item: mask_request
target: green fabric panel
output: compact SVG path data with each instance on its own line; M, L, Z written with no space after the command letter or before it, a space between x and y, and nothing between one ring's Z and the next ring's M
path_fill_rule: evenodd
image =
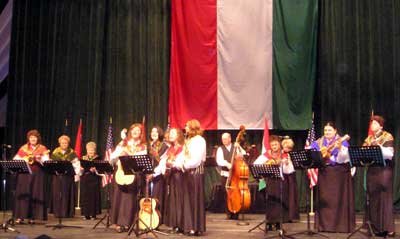
M299 0L295 1L281 0L274 0L273 25L273 116L274 128L281 129L300 130L309 128L311 123L312 111L312 103L314 92L316 77L317 32L318 28L318 0Z

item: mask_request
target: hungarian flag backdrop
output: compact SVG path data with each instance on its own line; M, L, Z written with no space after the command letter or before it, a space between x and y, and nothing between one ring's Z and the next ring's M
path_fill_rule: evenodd
M172 0L170 95L169 108L169 115L172 127L183 127L186 121L193 118L198 119L204 129L236 129L242 124L251 129L264 129L264 117L270 120L269 126L274 128L289 129L307 129L310 125L312 113L311 109L315 80L318 0L298 0L294 1L272 0Z

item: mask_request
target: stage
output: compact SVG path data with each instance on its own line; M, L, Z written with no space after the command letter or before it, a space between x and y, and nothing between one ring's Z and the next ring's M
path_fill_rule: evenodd
M63 220L63 224L84 227L80 229L70 228L57 229L47 228L43 225L17 225L13 227L21 233L11 232L5 233L3 229L0 233L0 239L8 239L18 237L32 239L44 234L52 238L63 239L111 239L120 239L127 238L127 233L117 233L112 229L106 229L101 223L96 229L92 229L98 220L84 220L80 217L74 217L76 218ZM267 236L259 227L249 233L248 230L254 227L264 219L264 215L260 214L249 214L245 215L245 221L249 222L249 225L243 226L238 226L237 221L231 220L227 220L225 214L217 213L207 213L207 231L202 237L191 237L194 238L222 238L226 239L233 238L247 238L251 239L262 238L277 235L277 231L268 232ZM306 214L301 214L301 218L300 222L283 224L287 235L303 231L307 229L306 218ZM322 233L330 238L346 238L350 234L344 233ZM181 234L171 234L168 236L157 234L158 238L190 238ZM396 232L400 232L400 214L396 214ZM57 224L58 220L49 215L49 220L46 224ZM362 214L357 214L357 227L362 221ZM159 230L167 233L170 229L162 225ZM310 238L310 236L304 235L295 235L294 238ZM145 234L139 237L143 238L155 237L150 234ZM351 238L364 238L362 234L357 234ZM134 233L129 238L135 238ZM314 238L322 238L315 235Z

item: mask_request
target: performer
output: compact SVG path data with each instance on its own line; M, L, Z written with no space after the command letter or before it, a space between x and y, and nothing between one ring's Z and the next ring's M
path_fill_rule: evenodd
M143 179L139 174L135 174L134 177L130 175L124 175L119 159L120 156L139 155L147 154L147 149L143 133L142 124L136 123L129 127L127 136L119 143L112 154L110 163L114 165L116 169L114 179L114 188L111 206L111 223L116 224L115 228L117 232L121 232L126 231L133 222L133 220L137 213L138 204L137 199L139 191L144 187ZM129 182L131 177L134 179L128 185L118 184L119 179L118 175L122 175L121 177L121 181L125 181L127 177Z
M186 122L185 130L187 138L185 142L184 153L185 158L183 167L184 167L184 203L183 228L184 232L193 235L200 235L206 231L204 196L204 169L203 165L206 159L206 144L205 139L201 136L203 131L201 129L199 120L193 119Z
M153 165L156 169L160 162L160 156L164 154L169 147L166 142L163 142L164 134L163 130L158 126L154 126L151 130L150 137L150 148L149 153L153 161ZM151 194L153 198L158 199L158 204L161 214L164 210L164 174L159 174L152 177L151 190ZM163 221L163 217L161 217L160 221L161 225Z
M83 175L81 177L81 213L87 221L89 218L95 219L97 214L101 214L101 178L98 174L95 167L91 167L88 171L83 171ZM96 150L96 146L95 142L88 142L86 145L86 149L87 155L83 156L81 160L86 161L90 161L101 160L101 158L97 155Z
M153 180L161 175L165 178L164 202L165 206L162 215L164 224L172 228L172 233L183 232L183 214L184 212L183 207L184 203L183 190L183 173L184 151L183 152L184 137L182 131L177 128L171 128L169 132L169 142L170 146L164 154L159 158L161 159L159 164L154 171Z
M27 136L27 143L20 148L14 158L14 160L24 160L28 162L31 168L32 174L18 174L17 177L14 212L15 223L20 224L25 219L29 219L29 223L33 224L35 219L43 220L47 220L47 208L45 196L46 196L45 183L45 173L41 166L42 162L49 160L49 152L43 144L42 146L40 133L36 129L28 131Z
M393 160L394 152L394 139L392 135L383 129L384 125L384 118L375 114L372 118L371 127L373 134L368 136L365 140L363 145L367 146L378 145L381 149L383 157L386 162L386 167L376 167L372 166L368 168L367 177L367 188L370 199L370 204L369 209L366 209L369 213L371 224L377 235L387 237L385 236L395 237L395 232L393 210L393 172L394 164ZM367 215L364 216L364 225L366 220Z
M281 143L283 151L282 158L282 164L284 179L286 181L288 190L287 194L288 214L288 218L289 222L298 221L300 218L298 202L298 197L297 184L296 173L293 164L292 160L290 158L289 152L293 150L294 144L293 140L289 137L285 137Z
M51 197L53 208L53 212L56 217L63 218L74 217L75 213L75 184L73 175L52 175L52 193ZM69 161L72 163L76 175L80 175L80 163L76 154L74 150L69 147L70 139L67 135L63 135L58 138L59 147L54 150L51 155L51 160L60 161ZM60 192L62 196L60 198Z
M349 144L344 136L342 139L337 133L337 128L333 122L328 122L324 127L324 135L320 138L311 144L311 148L321 151L323 157L326 161L326 168L319 170L318 174L317 195L317 204L316 221L315 225L318 231L333 232L352 232L355 226L355 213L354 196L353 181L349 164L348 148Z
M232 167L231 162L233 154L234 148L231 141L231 135L226 132L222 134L221 139L223 145L219 147L218 148L216 154L216 160L217 164L221 167L221 186L225 188L227 180L229 176L229 171ZM229 212L229 211L226 206L225 210L227 214L227 218L237 220L239 215L239 213L235 213ZM242 155L246 155L246 152L238 145L239 150L240 150ZM224 194L224 201L226 202L227 197L226 190L223 190Z
M272 230L273 224L278 231L281 227L280 223L281 219L281 209L283 214L283 222L288 222L288 201L286 200L288 193L288 185L287 181L280 178L266 178L266 196L267 200L266 217L268 221L268 230ZM271 135L269 138L269 142L270 148L265 154L260 155L254 163L254 164L258 164L281 165L282 159L282 152L279 137L275 135ZM282 186L282 198L281 195L281 184Z

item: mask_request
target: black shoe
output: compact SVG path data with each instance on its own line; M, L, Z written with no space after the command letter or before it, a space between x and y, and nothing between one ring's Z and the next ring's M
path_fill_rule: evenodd
M90 216L86 216L85 215L84 220L90 220Z
M276 223L275 226L276 230L280 230L281 228L281 224L280 223Z
M273 231L272 224L267 224L267 231Z
M389 237L395 237L396 235L396 233L394 232L388 232L387 235Z
M238 220L239 216L239 214L231 214L230 217L230 219L234 220Z

